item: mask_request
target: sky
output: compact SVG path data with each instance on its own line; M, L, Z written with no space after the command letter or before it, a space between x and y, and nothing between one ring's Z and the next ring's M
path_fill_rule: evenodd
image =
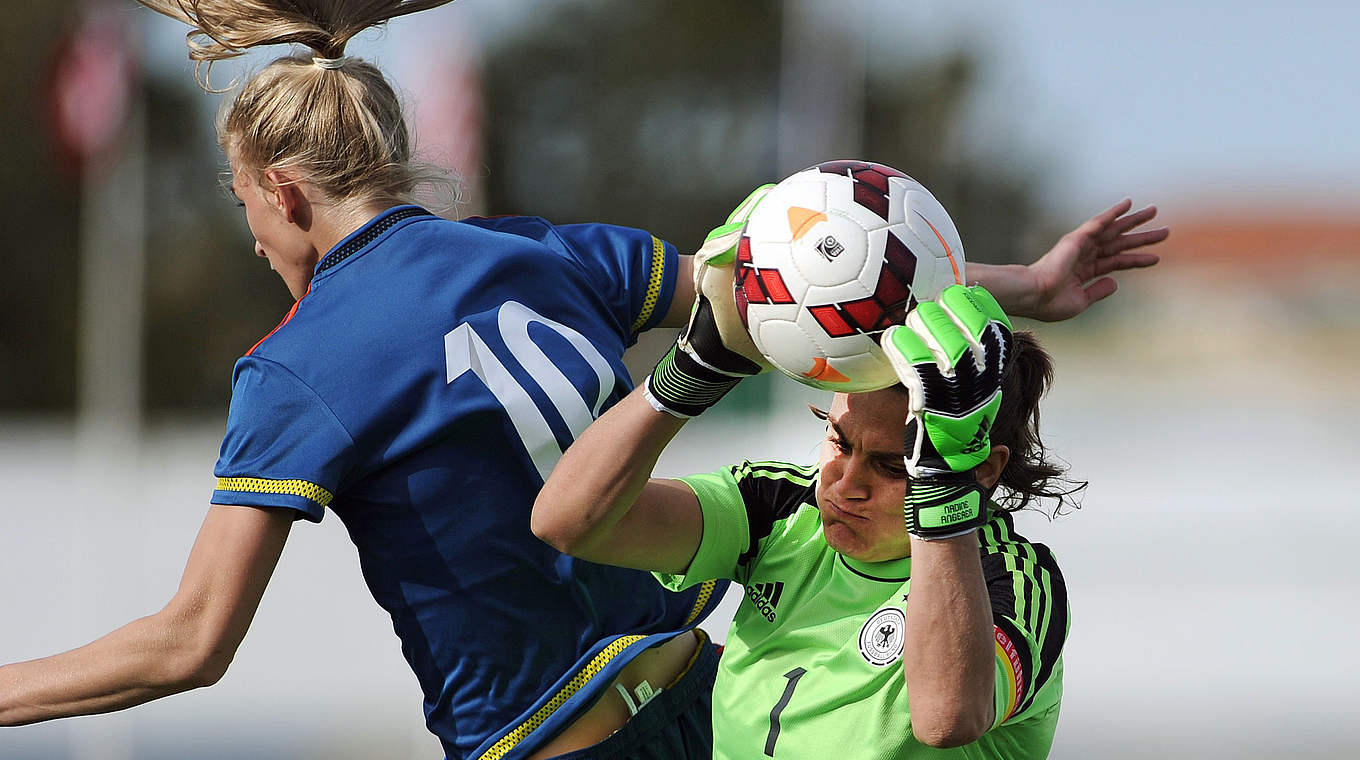
M1065 203L1114 190L1143 197L1198 198L1351 206L1360 183L1360 144L1355 137L1360 118L1356 96L1360 54L1354 38L1360 27L1360 5L1333 0L1292 3L1148 0L1136 3L1099 3L1063 0L1022 3L972 0L961 3L930 3L929 16L939 15L950 35L981 35L995 57L978 112L1000 114L1019 125L1018 140L1057 157L1060 179L1054 198ZM988 118L976 121L977 134L985 135Z

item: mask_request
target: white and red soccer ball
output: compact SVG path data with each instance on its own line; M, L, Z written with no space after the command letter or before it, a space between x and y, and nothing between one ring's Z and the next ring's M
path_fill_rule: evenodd
M757 348L781 372L805 384L825 390L855 392L881 389L899 381L877 341L881 331L902 321L919 300L934 300L947 285L965 282L963 245L948 213L923 185L901 172L881 164L848 160L823 163L789 176L769 191L754 208L738 248L734 280L737 308Z

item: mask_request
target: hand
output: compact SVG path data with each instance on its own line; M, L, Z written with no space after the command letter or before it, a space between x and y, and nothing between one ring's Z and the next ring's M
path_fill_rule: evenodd
M770 369L770 365L753 343L737 310L734 294L734 268L736 253L750 215L758 203L774 185L766 184L753 191L728 217L726 223L714 229L708 234L702 247L694 254L694 280L696 296L695 310L708 309L723 347L756 364L761 372ZM688 339L686 334L694 333L694 314L681 337L682 343Z
M1008 318L985 288L956 285L945 288L937 302L923 302L908 314L904 325L888 328L881 339L884 350L910 396L904 459L909 473L904 512L908 531L922 539L948 538L968 533L985 523L987 516L981 489L972 470L990 455L990 431L1001 403L1001 387L1012 349L1012 329Z
M1054 247L1028 268L1034 287L1034 302L1023 311L1023 315L1044 321L1058 321L1078 315L1092 304L1113 294L1118 284L1107 275L1117 271L1154 266L1160 260L1156 254L1129 251L1161 242L1169 236L1169 229L1165 227L1149 230L1133 231L1156 217L1157 209L1153 205L1129 214L1133 201L1125 199L1063 236Z
M711 231L694 259L694 278L696 299L689 321L677 338L677 342L655 367L645 384L644 393L654 409L680 417L694 417L713 405L743 378L768 370L769 366L750 338L737 311L733 285L735 255L751 211L773 185L764 185L753 192L734 210L725 223Z

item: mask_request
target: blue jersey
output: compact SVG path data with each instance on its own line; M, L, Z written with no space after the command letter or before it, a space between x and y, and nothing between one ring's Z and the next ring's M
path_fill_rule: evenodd
M533 499L564 448L632 385L621 358L637 332L653 326L671 303L677 258L673 248L638 230L596 224L561 226L526 217L447 221L411 205L387 210L347 238L319 262L309 289L279 326L236 363L227 431L216 468L215 504L289 508L316 522L328 506L343 522L359 551L363 575L375 599L390 614L404 654L423 686L427 723L451 758L523 758L580 714L633 656L706 616L723 591L711 584L678 594L661 590L647 573L598 565L560 554L534 538L528 526Z

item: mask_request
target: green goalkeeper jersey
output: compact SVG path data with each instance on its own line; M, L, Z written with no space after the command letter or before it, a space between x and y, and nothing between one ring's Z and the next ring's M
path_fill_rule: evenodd
M910 597L910 558L867 564L838 554L825 542L815 499L816 468L769 462L745 463L711 473L682 478L700 498L704 527L701 545L685 575L657 575L665 585L675 590L718 577L743 583L747 597L736 613L722 659L713 697L714 758L748 760L761 757L872 760L891 758L1044 758L1051 747L1061 696L1061 649L1069 626L1063 578L1048 548L1017 536L1010 515L999 511L979 533L982 563L996 628L995 723L976 743L941 751L917 742L910 727L909 696L902 670L904 613Z

